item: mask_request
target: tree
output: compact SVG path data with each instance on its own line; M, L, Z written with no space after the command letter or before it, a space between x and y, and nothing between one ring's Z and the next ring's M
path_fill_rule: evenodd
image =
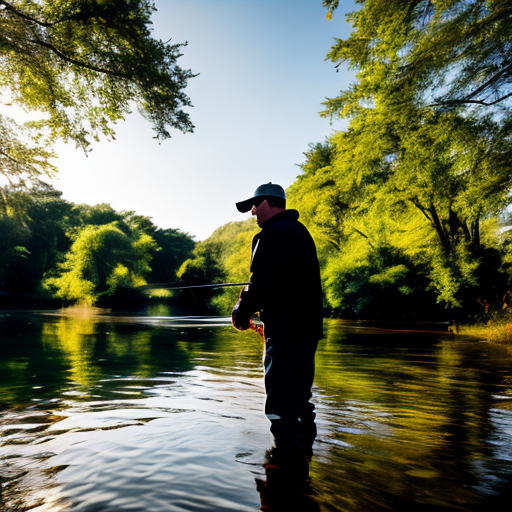
M219 245L209 239L205 241L197 243L192 252L192 257L184 261L176 273L177 278L184 283L192 286L225 282L226 278L226 274L219 259ZM222 290L217 288L205 288L196 290L183 290L179 292L180 302L187 305L196 306L199 310L207 311L212 309L212 299L222 293Z
M368 95L375 91L375 73L386 82L386 86L395 91L412 88L417 105L429 105L439 110L463 107L500 107L501 113L508 117L510 104L512 79L512 61L510 53L510 45L512 41L512 26L510 19L512 8L512 0L364 0L360 10L348 14L347 18L355 27L348 40L337 40L327 57L338 65L347 60L352 66L363 71L359 76L359 83L351 90L353 94L344 94L327 102L327 111L337 113L342 109L350 95L354 100L363 88ZM328 19L339 5L339 0L323 0L324 6L328 7Z
M170 44L151 38L150 17L155 8L152 2L145 0L56 0L43 2L32 0L0 0L2 25L0 37L0 54L1 62L0 85L9 89L13 101L28 109L43 112L49 116L47 123L54 135L75 141L84 147L88 145L90 136L94 137L101 133L113 135L111 125L131 111L130 103L134 101L143 114L153 123L158 138L169 138L169 126L186 132L193 128L188 115L183 109L191 104L183 91L192 73L179 67L177 63L183 44Z
M61 255L69 249L69 241L65 234L71 226L72 205L61 198L62 194L51 186L43 182L35 182L33 187L28 190L21 186L6 187L6 191L10 199L8 208L0 211L0 230L2 241L4 257L11 260L14 255L16 264L4 262L2 272L5 285L11 293L31 292L38 284L45 272L54 267ZM15 225L18 236L14 238L12 229Z
M157 229L152 235L161 250L156 253L151 264L152 270L149 276L150 282L157 283L168 283L177 280L176 273L184 261L192 257L195 243L192 237L186 233L184 233L177 229Z
M16 283L16 276L19 270L24 266L29 254L25 246L29 237L29 233L25 226L15 219L2 216L0 216L0 292L8 292Z
M22 293L29 299L36 302L50 300L56 296L71 301L84 299L91 303L99 301L109 305L129 306L131 301L139 303L142 296L138 286L145 283L144 278L148 277L151 282L170 282L176 280L176 273L181 264L192 255L195 243L191 236L176 229L158 229L150 218L131 211L116 212L109 204L88 205L84 204L76 205L62 199L62 193L45 182L35 181L30 189L20 185L4 188L9 198L9 205L4 209L0 208L0 293L16 295Z
M130 113L133 105L152 123L158 139L169 138L171 127L187 133L194 129L186 110L191 104L184 90L193 73L178 66L181 49L185 44L172 44L152 38L150 16L156 10L151 0L0 0L0 87L5 101L14 103L26 110L40 113L39 119L21 127L0 115L0 172L10 181L22 182L44 174L51 175L55 170L49 159L55 155L47 148L56 137L74 142L85 150L93 139L97 140L101 134L114 137L113 125Z
M212 246L216 248L213 252L215 260L219 265L223 272L225 281L234 283L239 282L248 282L250 279L250 271L251 247L252 239L259 230L255 217L245 221L231 222L221 227L214 231L207 241ZM213 297L212 302L212 306L219 314L226 315L230 314L239 296L241 287L229 287L219 290L219 294Z
M315 226L317 235L324 242L329 240L331 251L326 257L327 295L333 306L347 299L355 287L383 282L373 274L374 270L399 284L398 274L389 271L400 264L428 279L428 287L436 292L437 300L452 308L464 306L468 313L481 293L489 301L503 292L504 275L499 270L499 250L481 236L482 224L495 217L510 203L512 189L510 91L512 72L510 56L512 2L450 0L439 2L427 0L364 0L359 10L347 16L355 28L347 40L337 40L327 57L338 67L344 62L357 70L357 81L336 97L327 100L322 115L350 118L348 131L332 135L329 144L333 147L316 148L303 167L305 174L291 190ZM339 4L339 0L324 0L329 19ZM341 275L347 275L348 285L339 287ZM350 279L359 274L360 284ZM378 257L385 250L387 258Z
M137 237L129 237L115 223L97 226L85 226L74 235L74 241L62 264L60 264L60 275L56 277L50 277L45 280L45 286L55 291L55 296L68 301L83 301L91 305L95 304L102 296L113 297L122 290L131 289L146 284L144 277L151 270L149 265L153 253L157 248L156 243L149 235L143 234Z
M185 283L192 285L212 284L216 282L221 282L225 279L225 274L219 263L218 252L218 248L208 240L196 245L193 251L193 257L184 261L178 270L177 277Z
M41 182L30 190L28 194L23 188L17 193L25 198L26 204L23 209L24 213L24 223L31 234L26 244L26 248L29 253L24 271L18 273L18 285L23 286L26 291L31 291L38 285L44 274L54 268L60 260L62 255L69 249L70 243L66 235L72 224L73 211L72 204L62 199L62 193L51 186Z

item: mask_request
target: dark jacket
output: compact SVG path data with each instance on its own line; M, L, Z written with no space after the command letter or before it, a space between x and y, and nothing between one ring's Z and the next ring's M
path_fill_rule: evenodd
M247 317L260 310L266 338L290 339L294 341L317 341L323 337L322 324L322 294L319 265L314 242L306 227L298 221L299 213L295 210L287 210L275 215L261 226L262 230L253 238L251 265L250 269L252 273L251 283L241 295L241 299L237 314L241 318Z

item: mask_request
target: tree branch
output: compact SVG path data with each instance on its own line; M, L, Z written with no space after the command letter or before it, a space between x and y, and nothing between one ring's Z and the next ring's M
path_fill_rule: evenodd
M0 5L4 5L5 9L13 13L17 16L21 18L47 28L51 27L63 22L67 21L71 21L76 19L75 17L71 16L57 20L53 22L45 22L32 17L22 12L4 0L0 0Z
M416 198L413 198L409 200L420 210L430 223L434 224L434 223L431 217L430 218L426 211L426 210L419 202Z
M438 215L434 205L432 204L428 210L431 215L434 226L437 232L440 239L442 245L444 249L447 254L449 253L451 248L450 243Z
M475 96L484 90L490 85L498 80L504 74L508 71L512 69L512 65L509 65L497 73L486 82L474 91L465 97L464 100L468 100L473 97Z
M48 48L60 58L75 65L100 73L118 77L125 79L129 79L129 76L112 70L91 65L77 60L67 56L53 45L39 39L29 39L29 42ZM75 18L70 17L66 18L50 23L38 20L22 12L4 0L0 0L0 5L4 5L6 9L21 18L26 20L48 28L64 21L69 21Z
M60 58L64 60L77 66L81 67L97 72L129 80L131 78L127 75L104 68L97 67L77 60L67 56L61 52L61 51L51 44L41 40L37 39L30 39L29 42L48 48Z
M357 233L364 237L368 242L371 247L374 248L375 248L371 242L368 236L356 228L352 226L352 229Z
M494 101L490 102L486 102L482 100L473 100L465 99L455 100L457 99L440 101L440 102L428 105L423 108L428 108L438 106L444 106L452 104L454 105L471 104L476 104L486 106L491 106L496 104L512 96L512 92L511 92Z
M15 159L6 153L2 150L0 150L0 155L11 161L12 163L17 164L19 165L19 161ZM7 174L4 173L3 170L1 170L2 174L7 177L8 180Z
M36 19L20 11L10 4L4 0L0 0L0 5L4 5L6 9L6 10L10 11L16 15L17 16L28 21L30 21L39 25L47 27L51 27L49 26L53 25Z

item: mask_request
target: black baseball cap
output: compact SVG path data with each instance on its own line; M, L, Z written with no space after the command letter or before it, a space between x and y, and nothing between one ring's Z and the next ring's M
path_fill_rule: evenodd
M239 212L244 213L250 211L253 205L254 205L258 197L260 202L267 197L274 197L284 199L286 200L285 190L279 185L270 182L267 184L263 184L258 187L255 192L253 197L244 201L238 202L237 201L236 206Z

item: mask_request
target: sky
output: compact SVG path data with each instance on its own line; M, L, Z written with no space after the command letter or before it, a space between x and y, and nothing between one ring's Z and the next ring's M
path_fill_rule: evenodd
M324 58L336 38L347 38L351 28L343 15L355 9L353 1L342 0L332 20L328 20L321 0L156 0L157 11L153 16L154 37L176 43L188 42L180 61L180 66L200 74L189 81L186 91L194 106L189 111L195 127L194 133L172 132L172 138L160 143L155 139L150 123L135 112L116 125L116 140L96 142L88 156L71 144L57 143L59 174L53 185L63 192L63 198L76 203L108 203L116 210L132 210L149 217L160 228L178 228L200 240L207 238L215 229L229 222L247 219L251 214L240 214L236 209L235 202L250 198L259 185L270 181L288 187L295 181L309 143L322 142L332 131L344 128L343 121L331 121L318 115L325 97L334 97L354 80L354 73L342 67L337 73L332 63Z

